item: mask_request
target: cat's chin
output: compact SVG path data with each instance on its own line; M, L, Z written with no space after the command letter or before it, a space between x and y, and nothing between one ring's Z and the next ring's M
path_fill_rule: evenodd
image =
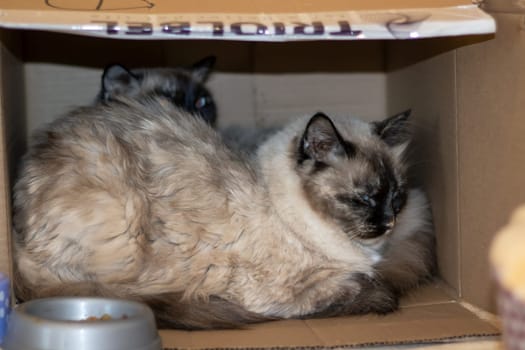
M357 236L354 240L360 247L369 253L372 260L374 264L379 262L382 258L382 253L385 247L385 245L394 230L393 229L389 229L378 235L370 236Z
M374 242L378 240L381 240L388 236L393 232L393 228L388 228L390 229L383 230L379 230L361 233L358 236L359 239L365 242L367 241Z

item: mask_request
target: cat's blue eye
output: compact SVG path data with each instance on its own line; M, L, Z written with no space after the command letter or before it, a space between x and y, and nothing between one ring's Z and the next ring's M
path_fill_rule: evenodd
M366 194L364 194L360 196L361 201L366 205L373 208L374 207L376 206L376 202L373 198Z
M201 96L203 97L200 97L196 100L195 101L194 106L195 104L195 108L200 109L207 105L207 98L205 96Z

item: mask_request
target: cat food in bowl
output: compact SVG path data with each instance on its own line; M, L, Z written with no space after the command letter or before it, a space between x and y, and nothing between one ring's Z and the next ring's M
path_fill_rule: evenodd
M3 346L4 350L113 350L161 350L161 341L157 331L154 317L150 308L143 304L132 301L102 298L75 298L56 298L38 299L21 304L12 311L9 319L6 337Z
M503 338L506 349L513 350L525 350L525 256L524 252L525 242L525 206L518 209L513 215L510 223L501 230L496 236L491 246L490 257L492 267L494 271L498 288L498 308L501 316L503 328Z

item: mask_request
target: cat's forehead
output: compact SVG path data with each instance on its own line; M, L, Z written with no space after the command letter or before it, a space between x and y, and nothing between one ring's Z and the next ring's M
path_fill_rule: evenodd
M360 143L372 140L376 141L378 136L374 134L373 129L370 123L359 119L348 117L343 117L333 116L332 120L335 126L342 137L346 140L352 142Z
M398 175L396 171L396 167L393 163L391 158L387 154L377 153L379 154L374 154L369 157L363 157L360 159L361 165L361 171L358 172L354 178L354 185L358 187L365 187L369 190L373 190L375 188L386 184L395 182Z
M330 119L341 136L348 141L363 140L373 138L377 138L370 123L357 118L346 116L331 115ZM285 130L294 134L302 134L311 119L311 114L300 118L288 126Z
M355 186L378 186L387 178L395 177L395 167L388 154L384 152L379 151L375 153L371 153L359 152L353 157L346 158L335 165L334 168L340 177L344 178L344 181L349 181Z
M364 121L359 119L335 117L333 120L336 128L341 136L346 142L350 142L355 148L357 155L365 159L376 169L383 168L383 165L394 166L392 167L400 166L403 162L403 158L402 154L396 153L394 148L388 145L377 133L375 123Z
M339 117L333 117L334 124L342 138L353 145L355 150L354 157L349 157L346 162L340 164L345 167L347 172L352 173L352 181L357 185L361 184L378 185L388 179L395 177L398 172L402 170L401 159L397 159L389 146L384 143L376 133L372 123L358 119Z
M146 88L155 88L160 86L166 88L186 87L192 84L193 79L190 71L179 68L153 68L151 69L137 69L132 72L138 76L139 76L142 86Z

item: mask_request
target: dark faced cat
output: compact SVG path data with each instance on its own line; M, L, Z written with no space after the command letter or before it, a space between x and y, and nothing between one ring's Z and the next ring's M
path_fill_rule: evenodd
M43 129L36 136L26 156L14 192L14 231L15 289L21 299L59 295L96 295L136 299L147 303L154 309L160 327L205 328L230 327L266 320L390 312L396 309L400 293L429 278L434 268L433 237L428 203L421 191L408 188L403 153L409 141L407 115L399 115L374 124L348 118L330 118L321 112L310 118L300 118L275 133L259 147L253 157L247 158L225 144L219 134L205 122L174 106L170 98L161 93L131 99L121 96L104 104L77 109Z
M157 94L165 96L175 105L189 112L202 118L211 125L215 124L217 111L214 101L209 91L204 85L215 63L215 56L209 56L197 62L190 68L158 68L136 69L129 70L122 65L114 64L107 67L104 71L102 78L101 90L96 99L100 102L114 101L116 97L124 95L133 98L150 94Z

